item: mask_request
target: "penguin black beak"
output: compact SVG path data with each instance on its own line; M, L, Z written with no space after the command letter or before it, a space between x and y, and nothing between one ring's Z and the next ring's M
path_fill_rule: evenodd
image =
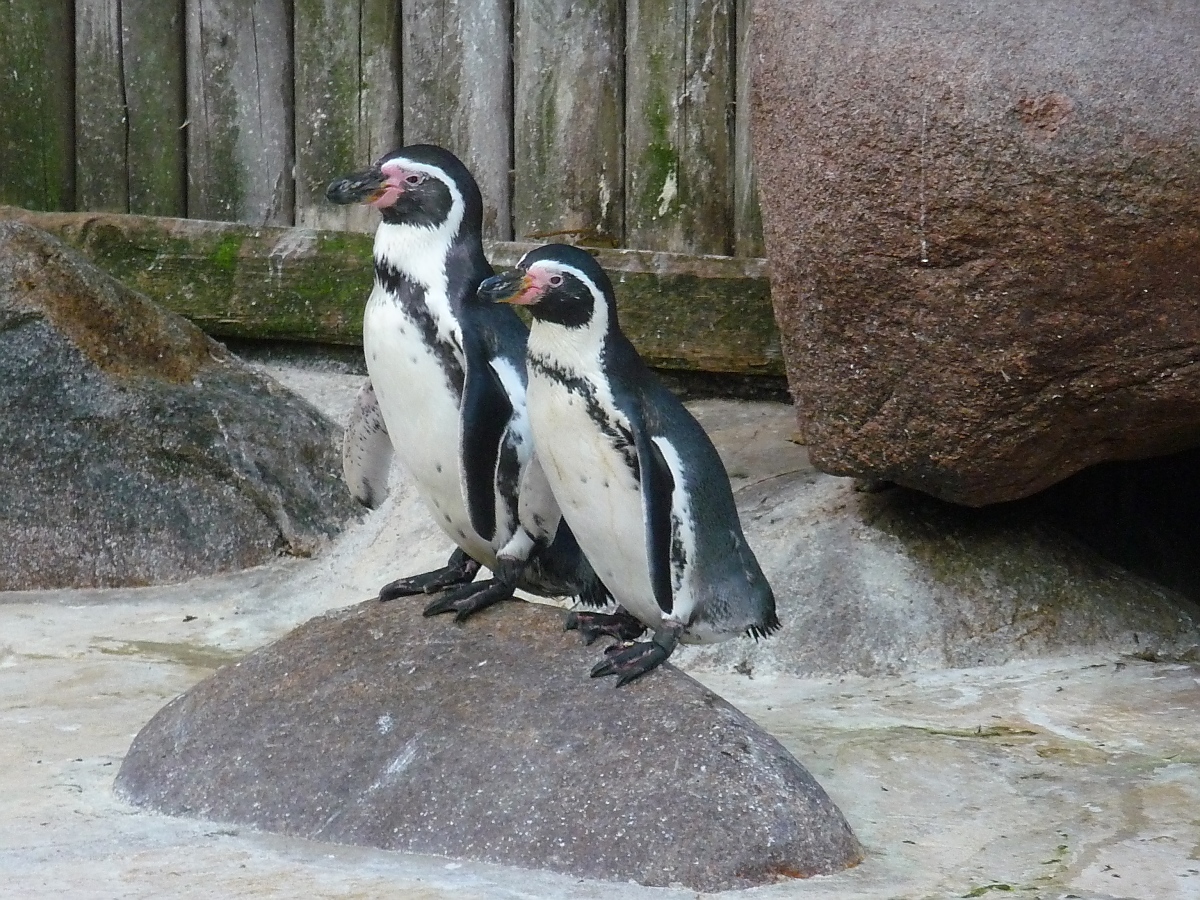
M330 183L326 191L327 200L344 205L356 203L370 203L382 196L385 190L385 177L380 168L373 166L367 170L340 178Z
M536 303L540 296L531 278L523 270L515 269L483 280L478 289L477 295L480 299L493 302L504 302L513 304L526 305Z

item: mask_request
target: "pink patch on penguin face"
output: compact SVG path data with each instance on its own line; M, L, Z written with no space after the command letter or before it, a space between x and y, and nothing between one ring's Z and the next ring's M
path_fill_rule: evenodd
M392 206L404 191L405 179L407 175L412 174L407 172L398 164L385 164L381 169L386 178L379 194L368 204L378 209L383 209Z
M536 297L540 297L550 290L556 289L562 285L564 280L561 273L544 266L536 265L527 271L527 278L530 285L529 289Z

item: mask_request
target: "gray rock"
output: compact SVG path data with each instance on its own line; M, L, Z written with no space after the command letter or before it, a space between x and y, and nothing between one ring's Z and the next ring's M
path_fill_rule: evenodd
M1171 453L1200 445L1200 29L1195 5L1097 0L960 0L951 4L932 0L763 0L754 4L754 43L760 59L755 78L754 133L766 244L789 378L815 464L829 473L892 480L954 502L979 505L1029 496L1092 464Z
M317 839L559 871L583 877L717 890L845 869L860 860L862 851L840 813L817 783L780 744L733 707L669 665L624 688L587 676L600 651L561 631L562 612L526 603L506 603L458 625L445 618L421 619L421 602L369 602L315 619L193 688L159 712L133 743L117 778L117 791L138 806Z
M758 644L745 640L679 651L676 662L690 669L768 673L881 675L940 668L999 664L1012 660L1101 651L1152 658L1200 659L1200 605L1107 561L1054 524L1054 510L1035 500L979 510L953 505L901 487L869 493L858 490L851 480L809 471L750 484L736 495L746 534L774 588L783 630Z
M245 366L184 319L158 307L100 271L57 240L26 225L0 222L0 459L0 590L161 583L256 565L280 553L308 555L356 510L339 477L337 429L311 406Z

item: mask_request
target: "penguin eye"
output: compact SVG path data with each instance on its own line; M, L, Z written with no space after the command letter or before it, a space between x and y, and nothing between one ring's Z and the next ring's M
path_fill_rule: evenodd
M563 276L559 274L551 274L548 279L548 284L553 287L560 287L564 282Z
M408 185L415 186L419 185L425 181L427 177L423 174L417 173L410 173L405 176L404 180Z

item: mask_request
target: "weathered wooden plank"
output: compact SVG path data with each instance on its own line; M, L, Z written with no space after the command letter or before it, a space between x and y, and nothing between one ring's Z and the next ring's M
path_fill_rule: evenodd
M150 215L184 216L186 212L186 81L184 47L184 0L121 0L122 62L125 95L128 111L128 147L127 152L129 212Z
M618 246L624 241L623 42L623 0L517 0L516 11L514 70L514 235L521 240L572 232L583 244Z
M512 77L509 53L511 26L511 2L507 0L402 0L402 41L404 110L403 133L405 144L432 143L447 147L463 159L478 181L484 199L484 237L506 240L511 237L510 181L512 126Z
M750 130L754 64L752 31L751 27L753 0L737 0L736 19L737 42L736 47L736 103L733 158L734 206L733 218L734 244L733 252L738 256L757 257L765 256L760 212Z
M0 201L40 209L70 209L74 207L74 186L73 41L72 0L8 0L0 6Z
M727 253L732 249L733 201L732 161L734 80L732 49L734 22L733 0L629 0L627 29L626 144L626 244L634 247L696 253Z
M364 167L400 144L400 119L398 13L396 0L294 0L296 172L296 223L305 227L364 230L373 229L379 218L366 205L338 206L325 201L324 190L332 179Z
M293 125L290 0L248 0L242 4L220 0L187 0L188 166L188 216L199 218L290 225L293 219Z
M75 137L77 206L82 209L129 212L129 188L126 156L127 136L127 118L122 63L121 0L75 0Z
M185 211L185 139L181 129L185 116L182 0L77 0L75 5L76 175L77 205L83 209L181 216Z
M220 337L316 340L327 343L359 344L363 311L372 280L372 237L355 233L107 214L38 213L0 206L0 218L16 218L55 233L117 277ZM770 300L765 260L625 250L596 250L598 260L614 280L624 330L650 364L665 368L725 373L780 376L784 371ZM498 267L511 265L534 245L489 241L488 255Z

